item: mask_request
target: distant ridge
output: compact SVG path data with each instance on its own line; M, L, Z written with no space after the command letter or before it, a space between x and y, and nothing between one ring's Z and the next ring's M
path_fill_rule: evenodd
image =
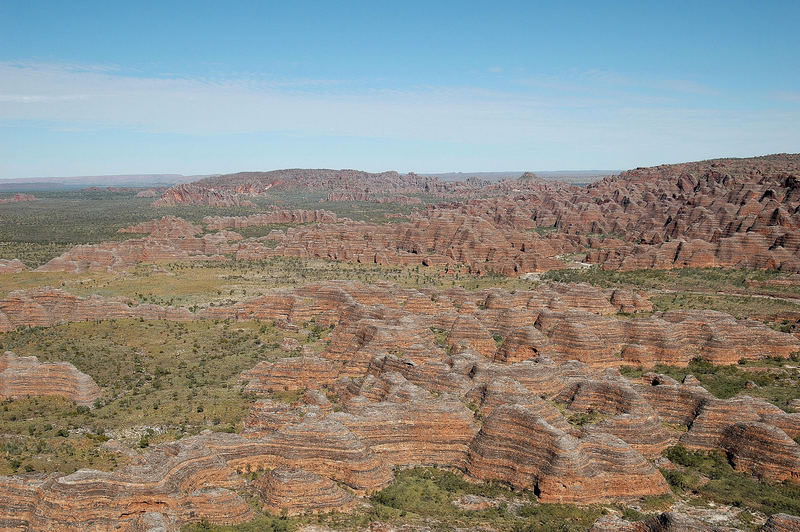
M77 176L61 177L44 177L0 179L0 190L39 190L51 188L97 186L148 186L171 185L188 182L206 177L206 175L194 175L188 176L180 174L121 174L119 175Z
M557 181L562 181L575 184L580 184L589 183L600 180L604 177L620 173L620 170L578 170L538 171L534 170L533 173L538 177L546 180ZM488 172L457 172L435 173L420 173L420 175L428 177L434 177L446 181L463 181L470 178L476 178L491 181L499 181L505 179L516 179L527 171L521 170L516 171Z

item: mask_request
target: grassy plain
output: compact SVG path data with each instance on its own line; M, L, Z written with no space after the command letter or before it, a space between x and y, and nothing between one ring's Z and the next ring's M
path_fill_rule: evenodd
M36 355L42 361L67 361L92 377L103 390L103 396L93 409L78 407L61 399L37 398L4 401L0 409L0 475L17 471L70 472L79 467L112 468L124 457L114 458L102 449L102 443L110 437L124 441L134 448L145 448L151 443L174 439L205 430L239 432L254 398L244 393L238 375L258 362L291 355L278 346L287 335L305 343L318 340L319 333L311 330L287 332L264 323L230 323L219 321L168 322L126 319L64 324L48 328L28 328L0 335L0 351L10 350L21 356ZM65 459L64 446L76 449Z

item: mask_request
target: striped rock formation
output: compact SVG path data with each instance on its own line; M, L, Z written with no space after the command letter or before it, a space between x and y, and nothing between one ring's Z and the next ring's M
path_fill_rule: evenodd
M303 469L330 501L337 491L330 488L334 481L348 486L358 494L384 487L391 479L391 472L344 427L334 422L321 421L285 429L265 438L251 439L231 434L205 434L157 446L143 457L142 463L111 472L84 470L62 477L0 477L0 530L63 530L67 531L115 529L132 530L150 513L163 514L168 522L183 523L205 519L212 523L239 523L252 517L249 505L233 490L245 488L245 480L235 472L253 469ZM289 494L301 486L284 480L263 488L266 501L282 501L290 506Z
M267 472L257 483L257 487L263 495L265 511L276 513L285 512L290 515L319 512L338 511L346 511L352 508L356 502L354 495L340 487L330 479L302 469L292 469L280 467Z
M203 223L209 231L217 231L230 228L236 229L257 226L263 226L273 224L296 224L319 223L335 223L341 220L335 213L325 210L311 210L296 209L292 210L278 210L246 216L208 216L203 219Z
M166 216L159 219L151 220L134 225L119 229L118 233L148 234L155 237L164 238L171 238L192 237L203 232L201 227L192 224L181 218L173 216Z
M493 410L471 445L465 470L474 478L505 481L517 488L533 490L542 502L584 503L661 494L668 492L666 481L652 465L628 445L614 436L598 432L585 433L578 439L553 427L538 415L522 406L503 405Z
M726 400L716 399L702 387L689 384L680 384L667 377L647 375L643 384L633 386L666 423L685 426L688 430L679 439L680 443L691 449L724 451L734 468L773 481L785 481L800 482L800 445L795 440L800 434L800 413L790 414L763 400L742 395Z
M764 525L760 528L760 532L795 532L800 529L800 517L781 513L770 515Z
M22 326L50 326L67 322L92 321L104 319L125 318L165 319L177 321L191 319L192 314L184 308L165 307L149 304L136 304L133 300L126 298L106 298L98 296L80 297L59 289L44 288L30 291L13 291L0 301L0 332L10 331Z
M709 525L693 517L676 512L664 512L664 513L648 517L640 521L631 522L616 516L604 516L597 520L588 532L723 532L731 529L725 528L720 528Z
M250 207L255 207L255 204L248 200L240 198L239 195L233 192L219 190L206 187L191 183L174 185L164 192L161 197L152 203L152 207L162 207L180 205L201 205L219 207L229 207L233 206Z
M17 259L13 259L9 260L5 259L0 259L0 274L8 274L19 273L28 269L26 265Z
M61 396L80 405L91 405L102 396L102 391L91 377L77 370L72 364L64 362L40 363L36 356L24 357L17 357L14 353L7 351L0 357L0 399L14 399L29 396Z
M201 261L220 261L229 260L224 256L234 254L240 246L237 242L243 238L237 233L226 231L203 235L202 237L187 236L177 237L160 235L161 228L154 227L155 235L144 238L76 246L36 269L35 271L79 273L87 271L113 271L120 270L143 263ZM180 233L185 230L179 227L175 230ZM127 229L139 228L137 225ZM169 234L171 229L164 229ZM146 230L149 226L140 227Z

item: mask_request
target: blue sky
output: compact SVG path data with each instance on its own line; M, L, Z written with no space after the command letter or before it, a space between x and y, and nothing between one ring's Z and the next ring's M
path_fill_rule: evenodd
M0 0L0 178L131 173L212 173L292 167L319 167L431 171L614 169L715 157L800 151L800 1L593 2L387 2L83 1L61 2Z

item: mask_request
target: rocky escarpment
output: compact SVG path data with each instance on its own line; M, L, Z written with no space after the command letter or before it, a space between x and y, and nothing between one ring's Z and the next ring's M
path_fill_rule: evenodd
M463 213L487 217L517 226L520 221L533 222L537 228L551 230L588 248L586 259L607 269L630 270L640 268L707 267L719 266L730 267L776 268L798 272L800 213L800 156L794 153L744 159L722 159L631 170L582 188L574 187L568 190L543 190L524 197L471 201L459 206Z
M101 397L102 393L100 389L91 377L79 371L71 364L64 362L42 363L38 361L37 357L17 357L14 353L6 351L0 358L0 399L14 399L29 396L61 396L80 405L91 405Z
M413 215L407 223L379 224L338 220L329 215L278 211L237 220L209 220L210 228L243 226L274 219L278 223L316 223L270 233L270 240L278 241L275 248L253 239L240 243L234 252L237 260L256 260L274 256L315 257L342 261L394 265L430 265L455 270L464 268L476 274L494 273L513 275L564 268L565 257L587 261L606 269L625 270L644 268L707 267L748 267L800 272L800 155L780 155L749 159L725 159L632 170L583 188L525 180L494 185L505 191L501 196L435 205ZM269 174L245 174L212 178L199 185L180 185L167 191L160 201L178 203L219 195L229 199L197 200L204 204L237 205L234 190L286 186L333 187L337 194L370 197L370 187L352 188L352 183L362 180L361 172L289 171L284 178L263 183ZM440 186L424 179L389 173L372 185L396 193Z
M507 194L545 186L541 180L524 175L517 179L506 179L494 183L483 179L471 178L461 181L443 181L437 177L420 175L413 173L403 174L393 171L373 173L349 169L284 169L265 172L244 172L210 177L197 181L198 185L216 190L232 192L249 195L261 195L274 190L310 190L331 192L333 199L340 198L395 198L399 195L414 195L421 194L437 196L444 198L457 198ZM561 185L549 185L556 188Z
M632 170L583 188L524 180L485 186L482 193L495 186L502 196L435 205L413 215L408 222L377 224L339 219L325 211L275 211L246 217L207 219L209 229L278 223L311 224L270 232L269 239L278 243L273 247L251 238L227 251L239 260L256 260L275 256L316 257L342 261L391 265L429 265L456 271L465 269L475 274L494 273L516 275L563 268L568 257L612 269L703 267L748 267L800 272L800 155L780 155L749 159L727 159ZM335 194L371 195L371 187L352 188L365 177L354 171L297 171L215 177L193 185L179 185L170 189L155 204L245 205L236 191L253 192L286 185L336 190ZM74 249L46 266L49 270L75 271L74 262L107 263L107 253L124 253L131 263L159 260L190 260L196 257L159 249L164 243L132 241L126 243L106 243ZM450 184L437 184L420 177L387 173L371 186L394 192L449 189Z
M400 205L418 205L422 204L422 200L418 197L411 197L403 195L385 196L376 196L362 192L332 192L327 195L326 201L331 202L369 202L385 204L392 203Z
M274 251L254 245L243 249L238 258L244 259L275 255L323 257L336 260L390 264L466 265L475 273L493 272L512 275L564 267L559 257L576 254L607 269L698 267L755 267L800 271L800 239L797 235L800 228L800 155L780 155L749 159L727 159L632 170L583 188L548 184L518 185L502 197L439 205L415 216L411 222L388 226L362 223L329 224L319 227L295 229L273 235L280 243Z
M560 268L565 265L557 256L579 250L575 245L565 240L545 239L534 233L498 226L484 218L458 213L451 210L442 210L427 214L415 215L410 222L390 224L378 224L351 222L289 228L285 231L274 231L269 237L279 243L274 249L255 243L242 244L236 259L249 260L278 256L317 257L343 261L387 265L416 265L465 267L475 274L491 272L513 275Z
M255 207L255 204L248 200L241 199L238 194L227 191L223 191L202 186L195 184L178 184L166 190L159 199L155 200L151 205L155 207L162 207L180 205L199 205L221 207L241 206L246 207Z
M370 287L353 283L342 283L339 290L313 285L294 292L282 291L227 307L210 308L201 312L202 316L217 318L301 321L315 316L318 323L335 322L345 312L349 313L331 337L330 352L351 354L366 351L363 363L367 363L377 348L422 356L440 340L453 352L471 350L493 360L509 363L544 357L557 361L578 360L596 367L618 367L623 365L686 364L698 355L716 363L735 363L744 358L785 357L800 349L800 341L794 336L772 330L761 323L735 319L725 314L707 311L670 311L637 320L603 316L621 308L630 308L632 297L620 297L620 291L603 291L587 286L558 285L533 291L508 292L493 290L469 293L459 290L421 292L378 285ZM288 367L300 362L285 360L287 379L299 369ZM362 305L373 305L379 301L384 305L376 310L366 310ZM309 367L319 367L318 373L324 373L324 365L311 362ZM649 302L639 300L639 309L649 309ZM564 310L567 300L572 307L586 310Z
M595 367L618 367L622 365L686 364L697 355L716 363L735 363L744 358L785 357L800 349L800 341L792 335L778 332L755 321L737 320L723 313L704 311L674 311L658 313L646 318L628 319L605 316L616 312L651 309L649 301L621 290L602 290L586 285L553 285L530 291L485 290L471 293L461 289L417 291L384 284L333 283L312 285L295 290L276 290L266 295L229 306L210 307L195 314L181 308L138 305L126 298L78 297L60 290L15 291L0 301L0 330L11 330L19 326L46 326L65 321L134 317L177 320L197 318L301 322L314 318L318 324L340 324L331 338L330 353L349 357L364 350L363 365L379 350L423 357L426 351L441 344L455 353L470 350L498 362L511 363L543 357L556 361L578 360ZM286 381L296 375L301 359L284 359L277 364L286 365ZM312 356L303 372L331 374L325 363L315 363Z

